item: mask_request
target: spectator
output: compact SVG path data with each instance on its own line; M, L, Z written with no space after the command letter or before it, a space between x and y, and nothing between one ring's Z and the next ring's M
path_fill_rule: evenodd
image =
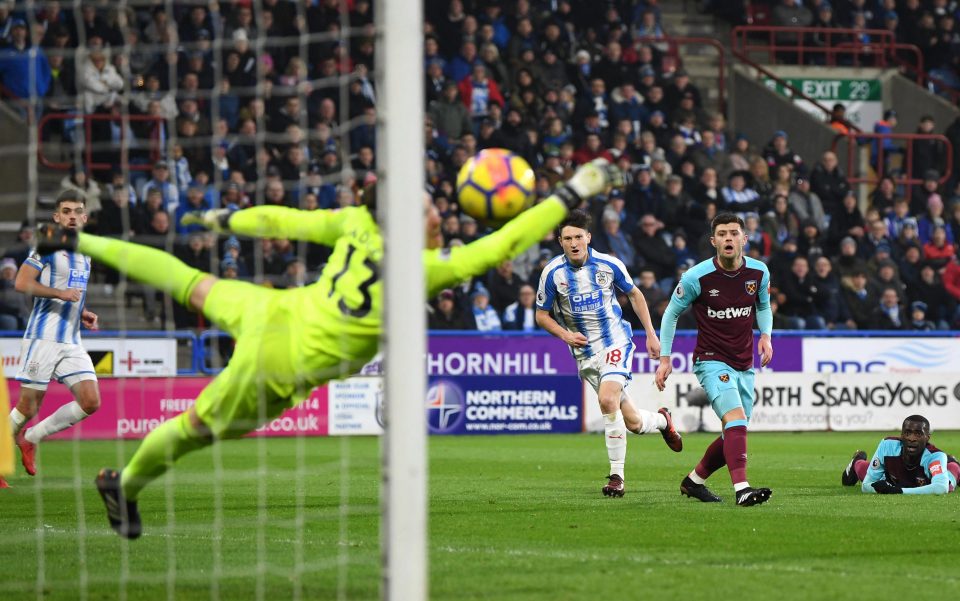
M947 243L954 244L954 239L952 230L946 228L946 224L944 218L944 205L941 196L935 193L929 196L927 200L927 211L917 220L918 230L918 236L921 243L925 244L931 241L934 229L938 227L944 227Z
M528 284L525 284L520 287L518 300L507 306L504 311L502 321L504 330L516 330L530 332L541 328L536 322L535 316L536 310L534 288Z
M827 254L825 247L824 237L821 233L817 224L812 218L801 222L801 226L798 238L798 254L807 258L811 263L817 258Z
M935 194L938 194L940 175L938 171L933 169L923 172L923 181L921 186L913 186L910 204L910 213L913 215L921 215L927 210L930 197Z
M900 198L896 192L896 184L891 176L883 176L880 180L877 186L871 195L871 199L870 206L883 214L893 208L896 200ZM906 210L909 212L909 203Z
M826 328L826 321L816 313L816 303L821 302L825 292L820 290L816 285L810 272L808 260L803 256L796 256L793 260L790 272L777 281L777 286L786 298L786 302L781 306L781 312L785 315L799 318L803 325L803 329L813 330Z
M42 112L42 105L37 101L46 95L51 84L51 70L47 57L41 48L32 46L30 42L26 22L19 18L13 18L10 22L10 43L0 51L0 82L20 100L16 104L25 120L32 112L32 119L37 120Z
M523 283L520 277L514 273L512 260L505 260L494 269L488 272L486 279L486 290L488 291L489 303L498 313L502 313L508 305L517 300L518 294Z
M640 215L651 215L657 220L663 215L664 207L664 191L657 183L653 181L650 169L645 165L641 165L636 174L636 181L626 189L626 207L629 212Z
M30 313L26 295L16 290L15 284L18 268L16 261L9 257L0 260L0 330L21 330L25 325Z
M942 174L944 170L943 159L946 155L942 141L934 139L923 139L913 141L911 173L915 178L918 174L924 174L932 170ZM936 125L933 116L925 115L921 117L916 132L918 134L934 134Z
M464 318L462 310L457 306L455 292L450 289L444 289L438 296L428 316L428 327L432 330L463 330L468 328Z
M621 217L616 210L609 208L604 210L601 219L602 231L593 236L592 243L594 250L602 253L609 254L621 260L626 265L628 273L633 273L636 269L636 251L632 237L623 231Z
M659 329L663 313L669 300L669 296L661 287L657 281L657 275L654 268L648 266L640 269L638 277L638 287L646 302L650 312L652 321L655 328ZM624 314L630 313L629 311L625 311Z
M845 173L839 166L837 156L833 152L828 151L822 154L820 162L814 167L810 176L812 192L816 194L820 199L826 214L833 216L839 213L845 197L850 189Z
M842 202L840 210L832 214L828 231L828 243L834 248L839 247L842 240L848 237L855 242L862 239L865 234L865 221L857 205L857 200L852 190L848 191Z
M858 245L854 238L848 236L841 241L840 246L840 255L834 259L835 270L840 278L842 283L849 286L850 280L854 274L860 271L867 272L867 263L859 254L857 249Z
M883 170L878 172L883 178L891 174L890 162L893 155L902 154L903 149L895 143L893 138L886 137L881 139L874 138L871 142L871 164L875 170L878 170L880 158L880 154L881 148L883 153ZM874 124L873 132L877 134L892 134L897 125L897 115L896 111L892 109L888 109L883 113L883 118Z
M902 330L907 328L908 320L906 315L903 309L900 305L899 294L894 288L885 288L882 292L880 296L879 306L874 309L872 328L879 330Z
M204 231L204 228L198 225L183 225L182 220L187 213L204 211L213 208L207 202L204 196L204 190L198 186L192 185L188 188L186 195L186 202L179 205L175 212L175 227L177 235L182 235Z
M774 26L783 27L809 27L813 21L813 16L808 8L791 0L780 0L772 9L771 21ZM778 32L775 38L777 44L783 46L798 46L801 34L789 32ZM795 52L789 51L781 51L776 54L781 63L795 64L798 58Z
M846 118L846 106L841 103L835 103L832 108L830 117L827 124L839 134L846 135L850 131L848 122Z
M164 210L170 212L175 211L179 203L179 193L175 185L169 181L170 177L169 166L167 162L162 160L155 163L152 170L152 178L145 183L141 191L141 197L145 198L153 188L159 191L162 199L162 205Z
M923 254L926 261L937 269L944 267L954 259L956 254L955 247L947 241L946 231L943 226L936 226L934 230L930 241L923 245Z
M874 326L878 302L877 298L867 287L867 273L863 270L857 270L851 275L849 287L844 289L844 297L852 318L858 329L870 329Z
M811 188L810 180L804 177L798 177L788 197L788 203L791 209L801 222L811 220L820 231L827 231L828 221L821 200Z
M760 228L760 220L759 215L755 212L747 212L744 216L744 236L747 242L746 250L749 255L754 258L765 262L772 252L772 243L769 235Z
M789 206L787 196L783 194L778 194L774 196L772 209L763 216L762 223L763 230L767 233L771 241L773 250L779 250L786 239L791 238L795 240L799 234L799 221Z
M676 267L676 263L670 247L660 233L661 223L651 214L644 214L640 221L640 229L637 235L636 244L638 260L642 260L644 264L654 269L659 282L673 277Z
M747 177L747 173L740 171L733 171L728 178L728 185L723 188L721 192L723 199L723 208L738 213L743 213L753 211L757 211L763 206L763 200L755 190L746 186Z
M841 284L833 270L833 266L829 258L825 256L819 256L814 263L814 272L811 283L817 288L819 293L814 300L814 311L823 318L828 329L837 330L854 329L857 325L851 318L843 297Z
M785 131L779 130L774 132L773 136L770 142L763 152L763 156L767 163L772 175L775 171L776 167L780 165L788 165L795 176L801 176L805 175L805 167L802 158L791 150L788 144L788 137Z
M96 226L96 216L102 208L101 199L101 190L99 185L94 179L89 177L86 171L82 168L78 167L71 168L70 174L61 179L58 195L63 192L69 190L74 191L83 197L87 214L93 217L93 222L90 226Z
M906 329L913 331L932 331L936 329L936 324L926 319L927 305L921 301L913 301L910 306L910 322Z
M714 130L703 130L701 137L701 142L696 148L692 149L691 156L697 167L698 172L701 172L708 167L714 168L718 173L720 177L725 177L733 171L729 156L718 146Z
M472 318L473 325L472 329L484 332L491 331L501 331L502 325L499 316L495 309L489 303L489 292L481 285L477 285L471 297L471 310L468 315L468 319Z

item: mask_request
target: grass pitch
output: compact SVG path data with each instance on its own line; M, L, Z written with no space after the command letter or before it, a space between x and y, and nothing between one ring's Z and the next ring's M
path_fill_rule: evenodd
M724 599L950 599L960 598L960 494L938 497L878 496L839 486L839 474L857 447L872 453L882 433L821 433L813 434L750 434L750 482L774 489L771 502L756 508L736 508L727 472L717 473L709 483L727 502L707 505L679 497L678 485L713 437L688 434L683 454L670 453L658 436L629 438L625 499L608 499L599 494L607 471L604 444L598 435L430 438L430 590L432 599ZM99 467L119 465L137 443L93 442L50 442L40 448L40 474L32 479L20 472L10 479L13 489L0 491L0 530L6 562L0 589L0 600L39 599L376 599L379 594L379 440L372 437L234 442L185 458L171 475L149 487L140 500L146 535L133 543L119 539L109 528L92 480ZM942 432L932 438L940 448L960 452L960 432Z

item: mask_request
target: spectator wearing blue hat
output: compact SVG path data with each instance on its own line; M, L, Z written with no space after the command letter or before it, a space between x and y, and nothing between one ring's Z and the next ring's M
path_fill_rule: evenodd
M778 130L773 133L772 139L764 149L762 157L766 160L771 178L775 175L777 168L781 165L788 165L791 169L794 177L806 175L806 169L802 158L790 149L788 142L788 134L783 130Z
M489 303L489 293L484 286L478 284L471 296L471 308L468 315L468 321L472 320L473 329L480 331L498 331L502 330L502 324L499 316L497 312Z
M910 306L910 322L907 329L914 331L931 331L936 329L935 324L927 319L926 314L928 309L927 304L922 301L913 301Z

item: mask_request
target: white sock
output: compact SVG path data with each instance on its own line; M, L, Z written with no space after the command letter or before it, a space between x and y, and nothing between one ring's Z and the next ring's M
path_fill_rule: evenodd
M696 470L692 470L688 475L688 476L695 484L702 485L705 483L705 479L701 478L696 472Z
M735 492L738 492L750 486L748 482L744 481L745 482L735 483L734 486Z
M26 423L27 419L17 408L13 408L10 413L9 418L12 435L15 437Z
M614 413L604 415L605 437L610 465L610 475L616 474L623 478L627 443L626 438L626 429L622 413L619 410Z
M660 431L667 427L666 418L661 414L643 410L638 410L637 412L641 419L640 434L646 434Z
M35 445L47 437L70 427L84 419L88 416L83 410L77 401L73 401L60 407L52 414L43 420L36 426L28 430L24 438Z

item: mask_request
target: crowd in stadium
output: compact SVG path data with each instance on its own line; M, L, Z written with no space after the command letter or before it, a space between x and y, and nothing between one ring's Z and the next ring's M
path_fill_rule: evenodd
M960 235L960 193L955 180L938 183L948 166L940 142L918 142L909 166L889 147L892 173L908 171L926 182L908 191L886 176L862 212L835 155L827 150L810 165L790 149L790 137L772 124L767 139L749 139L730 129L722 113L706 109L706 91L697 88L683 69L664 65L662 44L636 41L667 36L657 0L624 0L615 2L427 0L425 34L427 184L442 217L446 245L460 245L484 234L483 226L458 211L454 180L462 162L482 148L505 147L524 157L537 171L537 196L543 198L580 163L604 156L627 171L629 185L589 204L595 219L592 247L622 259L643 291L657 323L680 272L710 255L708 223L717 210L732 209L745 218L750 254L770 265L777 328L942 329L960 326L960 267L955 254ZM358 203L356 189L377 170L372 1L352 0L345 15L338 0L238 0L200 5L160 2L148 7L85 1L77 11L68 2L45 2L30 16L9 2L0 2L0 77L9 105L32 117L59 112L155 116L146 121L93 121L94 161L119 166L118 141L131 143L131 162L146 171L75 169L63 178L62 187L79 189L87 199L91 232L126 237L170 250L190 264L228 277L257 278L278 287L303 285L327 258L324 248L275 240L253 246L248 240L217 239L180 224L185 212L214 207L273 204L321 210ZM923 50L927 66L941 81L955 81L960 37L955 31L956 2L945 0L771 0L773 24L891 28ZM560 248L547 239L518 259L431 300L429 323L435 329L535 329L532 307L540 269ZM55 121L42 135L71 144L85 133L74 120ZM947 125L924 117L916 131L944 133L960 149L960 121ZM745 3L713 0L702 8L743 19ZM897 107L888 107L875 131L896 128ZM25 249L16 246L6 253L18 266ZM297 34L335 34L348 28L355 35L302 37ZM156 156L150 151L157 141L171 152ZM161 310L153 298L145 308L151 317ZM100 281L116 284L117 274L104 273ZM181 314L177 327L197 325ZM223 52L214 52L214 40L222 40Z

